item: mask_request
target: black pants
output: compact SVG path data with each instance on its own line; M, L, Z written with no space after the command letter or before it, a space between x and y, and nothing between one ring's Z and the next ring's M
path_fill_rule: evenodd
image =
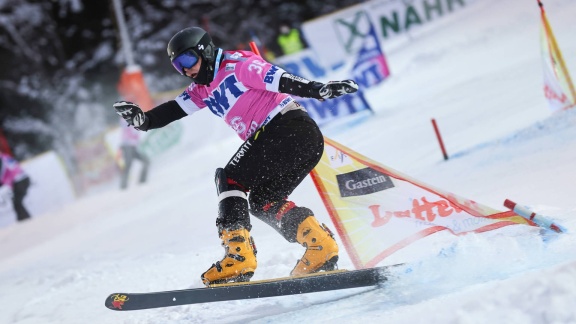
M241 185L249 194L249 204L251 213L276 229L291 241L294 235L283 233L276 221L273 213L268 213L263 210L266 205L283 201L288 197L318 163L322 156L324 144L322 133L312 118L303 110L291 110L284 114L279 114L247 140L243 144L225 167L226 176Z
M23 201L27 193L28 189L30 185L30 179L27 177L19 181L13 183L13 206L17 216L17 221L22 221L30 218L30 214L24 206Z

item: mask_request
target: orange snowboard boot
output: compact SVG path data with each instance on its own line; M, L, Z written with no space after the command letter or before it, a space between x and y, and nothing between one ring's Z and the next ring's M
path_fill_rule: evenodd
M308 217L299 225L296 238L297 242L304 246L306 249L304 256L298 261L295 267L291 272L291 276L294 276L313 273L323 270L327 271L335 269L338 258L338 254L339 248L332 234L326 226L320 225L314 216Z
M248 230L242 228L240 229L231 231L223 230L221 235L222 243L225 249L225 255L223 259L215 263L205 272L201 276L203 283L206 285L231 282L247 282L252 277L257 266L256 254L257 252L255 248L253 239L251 238Z

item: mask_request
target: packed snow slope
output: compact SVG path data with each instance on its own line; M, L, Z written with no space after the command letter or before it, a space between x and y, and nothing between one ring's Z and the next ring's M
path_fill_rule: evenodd
M568 234L543 236L537 231L520 225L482 234L453 237L445 233L430 236L430 248L396 271L384 287L179 307L131 312L111 312L103 306L107 294L119 291L143 292L201 287L200 274L223 255L214 222L218 210L212 176L216 167L224 165L241 142L232 135L223 139L189 145L153 161L149 183L121 192L114 186L55 212L37 217L32 221L0 229L0 323L287 323L300 322L361 323L378 321L393 323L576 323L576 284L576 171L576 110L550 115L543 94L539 43L539 13L536 1L514 0L485 0L476 2L438 27L415 36L410 42L387 53L394 77L366 93L376 113L374 117L351 129L326 132L331 138L373 159L427 183L504 211L503 202L507 197L555 219L570 230ZM259 267L254 280L287 275L303 252L303 247L286 242L265 225L255 219L252 232L258 246ZM547 12L570 71L576 71L576 40L573 36L576 4L573 0L545 0ZM291 197L300 205L311 207L322 222L331 223L309 178ZM200 136L222 123L205 112L189 117ZM429 119L437 119L451 159L443 160ZM343 250L340 268L352 268L352 263ZM406 261L392 257L383 263Z

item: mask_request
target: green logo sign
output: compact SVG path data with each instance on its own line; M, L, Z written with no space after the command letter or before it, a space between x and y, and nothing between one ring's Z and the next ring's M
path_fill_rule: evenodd
M141 145L140 148L147 156L152 157L159 155L163 153L173 146L179 142L182 136L183 130L183 126L178 123L174 123L162 128L149 131L149 133Z

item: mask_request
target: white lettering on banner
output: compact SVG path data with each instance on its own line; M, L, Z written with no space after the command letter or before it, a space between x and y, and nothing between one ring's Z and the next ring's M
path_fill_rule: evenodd
M386 177L382 176L372 178L356 182L354 180L350 180L346 181L346 185L345 185L347 189L352 190L364 188L373 186L380 183L387 182L387 181Z
M360 111L371 110L370 106L364 97L363 92L359 90L355 93L339 97L326 101L319 101L315 99L307 98L299 98L298 102L304 106L310 115L320 127L331 121L341 117L353 114Z

